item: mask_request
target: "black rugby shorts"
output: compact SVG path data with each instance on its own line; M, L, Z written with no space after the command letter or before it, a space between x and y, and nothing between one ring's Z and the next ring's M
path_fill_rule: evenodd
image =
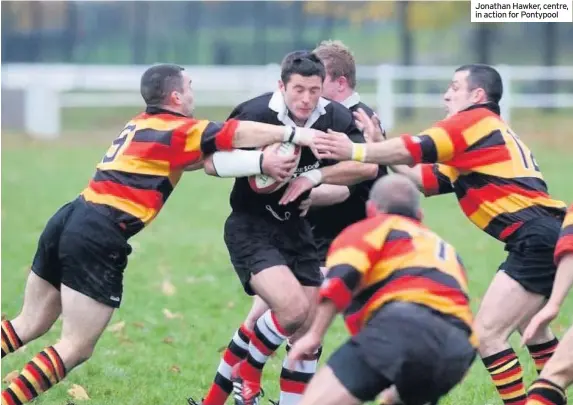
M40 236L32 267L33 272L50 283L59 290L62 284L110 307L117 308L121 305L123 286L123 272L126 267L131 248L119 227L108 218L88 205L82 197L61 207L49 220Z

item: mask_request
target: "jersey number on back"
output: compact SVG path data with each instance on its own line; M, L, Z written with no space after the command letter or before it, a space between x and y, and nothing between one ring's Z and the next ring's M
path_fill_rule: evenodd
M112 144L106 153L102 160L102 163L108 163L113 161L118 155L123 146L126 142L130 135L135 129L137 125L133 124L125 127L116 139L112 143Z
M508 128L506 133L511 137L520 153L521 161L525 169L529 170L532 169L538 172L541 171L534 157L532 152L524 145L516 134L512 130Z

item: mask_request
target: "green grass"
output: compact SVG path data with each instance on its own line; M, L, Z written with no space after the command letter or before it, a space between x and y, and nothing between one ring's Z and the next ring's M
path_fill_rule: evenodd
M105 332L91 360L70 373L67 379L36 401L38 405L64 405L72 398L66 393L74 383L83 386L91 398L86 404L109 405L167 405L184 404L187 395L201 397L208 388L219 360L220 350L228 341L248 310L251 301L244 295L230 263L222 237L223 223L229 211L228 196L232 181L210 178L197 171L185 176L159 216L144 232L132 239L134 249L125 277L125 292L122 307L114 316L112 323L126 322L121 332ZM116 122L126 121L125 112L107 113L108 121L93 118L99 115L77 112L66 117L78 141L69 135L54 143L31 142L22 137L4 136L2 148L2 313L11 318L17 314L21 305L25 281L39 235L46 221L61 204L75 197L88 181L107 144L117 131ZM455 245L468 266L473 308L475 309L504 254L502 245L478 230L464 217L452 195L424 200L424 208L428 225ZM524 116L516 124L516 130L529 133L543 126L546 132L537 132L534 151L554 196L569 202L573 201L570 175L573 171L573 160L569 154L571 139L566 138L571 119L554 116L532 118ZM443 402L447 405L501 404L480 361L476 361L467 380ZM2 361L2 377L14 370L20 370L35 353L56 341L62 324L58 321L51 332ZM278 375L284 353L282 348L266 367L264 384L269 398L278 398ZM339 319L328 335L323 361L347 335ZM573 320L573 301L571 296L554 326L560 337ZM518 349L525 368L527 385L534 379L533 366L525 349ZM172 296L162 293L162 283L167 280L176 287ZM164 308L182 317L170 320L164 315ZM420 127L409 124L400 128L412 130ZM201 111L210 117L215 111ZM518 339L514 335L512 341L517 348Z

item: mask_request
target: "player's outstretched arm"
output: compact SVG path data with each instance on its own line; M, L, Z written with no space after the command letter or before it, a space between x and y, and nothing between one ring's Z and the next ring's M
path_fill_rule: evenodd
M573 285L573 252L563 257L560 262L557 271L551 295L544 307L531 319L522 336L522 344L528 344L533 336L537 335L538 332L549 325L558 315L561 307Z
M226 151L216 152L205 159L204 168L205 172L210 175L220 177L244 177L261 174L266 174L278 181L285 181L290 177L296 163L296 158L293 154L285 156L276 154L272 149L268 148L264 151L254 150L244 150L238 149L231 151Z
M239 121L234 134L232 142L233 148L260 147L280 142L291 142L303 146L314 147L313 139L314 135L322 133L314 129L288 126L280 126L251 121Z
M448 162L464 153L467 147L471 146L462 134L466 126L475 123L475 117L471 119L452 117L437 123L432 127L415 136L405 135L380 142L364 144L356 143L338 133L329 130L327 134L318 135L314 142L321 158L341 160L353 160L363 162L376 163L382 165L407 165L412 166L419 163L439 163ZM473 143L480 141L474 139Z
M273 125L251 121L240 121L236 119L228 119L225 123L220 123L204 120L189 119L174 131L174 136L178 138L173 147L172 154L172 166L185 169L197 164L203 160L205 156L209 156L219 151L229 151L240 148L259 147L282 142L290 142L309 147L317 155L313 140L316 135L322 132L315 129ZM260 155L244 153L238 153L239 160L244 161L255 162L255 166L260 166ZM246 175L251 174L253 165L251 165ZM231 173L227 177L242 177Z
M332 159L344 161L351 160L367 163L375 163L381 165L397 165L402 164L411 165L415 163L412 155L401 138L394 138L389 140L376 143L355 143L343 134L328 130L329 133L318 135L315 140L315 144L318 150L319 157L325 159Z
M326 184L321 185L312 189L310 196L312 206L327 206L337 204L342 202L346 200L350 195L350 191L349 187L345 186Z
M547 304L549 304L557 308L561 308L561 307L573 285L573 252L564 256L561 260L559 264L554 283L552 292Z
M407 177L414 182L420 191L423 191L422 176L422 165L417 165L413 167L410 167L406 165L392 165L388 167L395 173L403 175Z

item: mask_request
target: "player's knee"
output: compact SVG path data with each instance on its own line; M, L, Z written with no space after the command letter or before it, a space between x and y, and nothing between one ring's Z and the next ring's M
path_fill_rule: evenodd
M507 340L510 333L507 326L497 322L490 318L486 317L477 317L475 324L475 330L479 340L479 347L480 353L488 353L496 348L504 345Z
M95 347L93 343L84 341L65 339L60 340L60 344L63 348L64 354L63 358L65 363L72 364L74 365L74 367L88 360L92 357Z
M24 343L39 338L49 331L53 324L53 320L42 317L29 317L21 313L15 318L11 322L19 337Z
M294 333L303 326L310 311L310 301L303 295L294 300L294 299L277 314L279 321L286 332L290 335Z

